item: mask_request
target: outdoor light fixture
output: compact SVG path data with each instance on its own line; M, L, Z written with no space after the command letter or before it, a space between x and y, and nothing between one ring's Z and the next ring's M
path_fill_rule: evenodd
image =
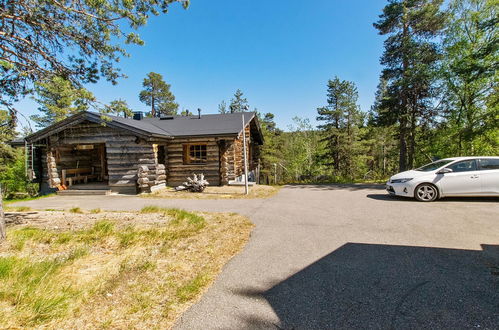
M74 148L77 150L92 150L94 149L94 145L78 145Z

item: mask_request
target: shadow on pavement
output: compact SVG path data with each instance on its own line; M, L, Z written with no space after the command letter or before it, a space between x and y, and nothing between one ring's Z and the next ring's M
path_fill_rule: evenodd
M351 191L364 190L368 189L369 190L384 190L386 185L378 184L291 184L284 187L291 189L305 189L314 191L335 190L347 190Z
M495 202L499 202L499 198L495 197L444 197L446 198L439 199L432 203L447 202L482 202L486 203ZM387 193L383 194L369 194L365 197L376 200L385 201L399 201L414 202L418 202L413 198L404 197L400 196L393 196Z
M241 295L266 299L280 319L280 324L271 324L257 318L245 319L249 328L269 328L292 329L368 328L384 329L443 328L454 329L471 328L494 329L499 323L499 275L499 245L482 245L483 251L406 246L348 243L264 292L248 290L237 292Z
M371 199L385 201L401 201L414 202L416 201L412 198L408 198L399 196L393 196L387 193L383 193L385 194L369 194L365 197L367 197Z

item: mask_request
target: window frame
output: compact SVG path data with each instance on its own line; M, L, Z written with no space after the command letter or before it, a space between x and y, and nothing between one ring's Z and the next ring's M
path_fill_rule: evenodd
M469 172L478 171L479 169L479 164L477 159L466 159L464 160L460 160L450 164L445 167L445 168L449 168L452 169L451 167L458 164L463 162L467 162L472 161L474 164L474 169L465 171L454 171L451 173L465 173Z
M488 171L499 170L499 168L483 168L482 165L482 161L489 160L486 158L482 158L478 159L478 170L483 171ZM491 158L492 160L499 161L499 159Z
M203 165L207 164L207 160L208 152L207 143L188 143L183 145L183 165ZM199 146L199 150L195 149ZM195 155L199 152L199 156ZM202 156L204 152L204 157ZM194 150L191 149L194 148Z

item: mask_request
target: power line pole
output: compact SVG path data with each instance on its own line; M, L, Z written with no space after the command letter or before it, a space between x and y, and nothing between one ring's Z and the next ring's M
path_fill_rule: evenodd
M274 184L277 185L277 165L278 164L274 163Z
M249 194L248 181L248 169L247 160L246 141L245 126L244 113L242 113L242 125L243 131L242 129L243 135L243 158L244 162L245 188L245 194L247 195Z

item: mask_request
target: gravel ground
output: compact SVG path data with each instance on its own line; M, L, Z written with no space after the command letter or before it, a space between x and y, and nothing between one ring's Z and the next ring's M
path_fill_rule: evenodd
M499 320L499 199L446 199L431 203L388 197L381 186L365 185L286 186L273 198L250 200L174 200L146 199L133 196L117 196L55 197L15 204L11 206L25 205L38 209L79 207L83 209L138 210L145 205L186 208L190 210L236 212L249 216L256 226L249 243L243 252L229 262L211 289L176 324L177 329L267 329L272 328L299 329L352 328L468 328L497 329Z

